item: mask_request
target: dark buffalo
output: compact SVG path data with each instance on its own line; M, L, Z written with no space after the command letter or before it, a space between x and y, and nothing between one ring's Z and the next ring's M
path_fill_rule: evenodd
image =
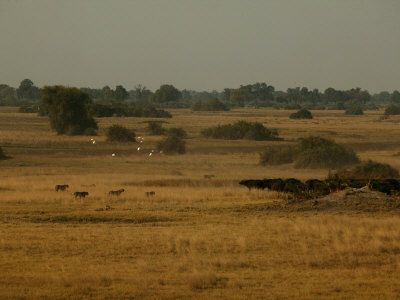
M324 181L322 181L318 179L310 179L305 182L305 185L308 190L312 190L320 188L320 186L324 184Z
M369 186L372 190L376 190L383 193L390 194L396 194L400 192L400 184L399 180L395 179L375 179L370 181Z
M289 178L284 181L285 183L284 190L283 190L284 192L293 193L297 193L301 192L305 190L305 184L299 180L294 178Z
M263 180L243 180L239 182L240 185L244 185L245 186L251 191L252 188L259 189L260 189L264 190L266 187Z
M145 193L147 197L154 196L155 196L155 192L153 191L149 191L151 192L145 192Z
M263 183L267 189L275 191L280 192L281 192L284 190L285 182L281 178L277 178L275 179L265 179L264 178Z

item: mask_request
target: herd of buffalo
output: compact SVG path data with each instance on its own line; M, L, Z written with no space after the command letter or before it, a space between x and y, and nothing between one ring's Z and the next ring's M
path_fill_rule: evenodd
M367 186L372 190L378 191L390 195L396 195L400 193L400 181L396 179L350 179L337 176L331 176L324 180L312 179L303 182L294 178L284 179L278 178L274 179L252 180L242 180L238 184L246 186L249 190L254 189L262 190L267 189L273 191L289 193L293 195L297 199L307 199L316 198L348 188L361 188Z

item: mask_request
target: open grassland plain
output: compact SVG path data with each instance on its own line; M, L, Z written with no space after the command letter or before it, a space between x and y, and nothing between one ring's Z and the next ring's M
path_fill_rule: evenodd
M265 167L258 165L259 153L267 146L295 144L296 139L312 134L330 138L355 150L361 158L388 163L400 170L400 135L398 118L382 119L382 111L368 111L362 116L347 116L341 111L313 111L314 120L289 120L290 111L259 109L241 109L220 113L171 110L174 118L165 120L164 127L184 127L188 134L187 154L168 156L156 152L149 156L162 136L149 136L146 131L148 118L100 118L98 136L58 136L50 130L47 117L17 113L15 108L0 108L0 145L11 158L0 162L0 299L191 299L400 299L400 214L398 210L381 209L367 210L354 207L325 210L290 208L283 195L267 191L249 191L238 183L241 179L283 177L305 179L327 177L328 170L294 169L292 165ZM235 122L239 120L258 121L269 127L278 128L283 141L214 140L202 137L200 131L210 126ZM113 124L119 124L134 130L138 136L144 137L144 142L127 144L106 142L105 129ZM77 191L88 191L88 198L76 198L72 195ZM57 184L70 186L66 191L54 191ZM126 190L119 196L109 195L110 190ZM285 204L277 209L276 202ZM215 175L207 179L203 175Z

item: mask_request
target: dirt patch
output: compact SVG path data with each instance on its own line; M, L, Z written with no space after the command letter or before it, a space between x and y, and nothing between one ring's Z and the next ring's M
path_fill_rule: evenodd
M359 189L353 188L349 188L345 190L330 194L321 198L308 200L299 202L288 201L284 207L301 210L313 209L312 210L352 210L371 211L400 209L400 198L397 196L392 196L376 191L371 190L367 186Z

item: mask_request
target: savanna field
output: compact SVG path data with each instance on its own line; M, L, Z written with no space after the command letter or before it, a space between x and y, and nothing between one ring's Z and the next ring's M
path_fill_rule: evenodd
M48 118L17 112L17 108L0 107L0 146L11 159L0 161L0 299L314 299L400 299L400 210L384 208L332 207L328 209L285 205L287 196L269 191L250 191L237 183L241 180L271 178L325 179L328 169L295 169L292 164L266 167L259 165L259 153L268 146L294 144L298 138L313 135L329 138L356 151L362 160L372 159L400 169L400 117L382 118L383 111L367 111L361 116L344 115L343 111L313 111L314 118L310 120L289 119L291 111L264 109L236 109L226 112L193 112L187 109L171 109L173 118L165 119L164 128L183 127L188 133L186 155L150 154L162 137L148 135L146 118L98 118L99 136L59 136L50 129ZM278 128L282 141L219 140L201 137L201 130L214 125L232 123L239 120L259 121L269 128ZM114 123L125 126L144 138L143 143L114 143L106 141L105 130ZM73 196L75 191L87 191L90 196L80 199ZM108 191L122 189L126 191L119 196L109 196ZM56 192L54 186L68 184L69 190ZM145 192L156 192L148 197ZM203 175L215 175L207 179Z

